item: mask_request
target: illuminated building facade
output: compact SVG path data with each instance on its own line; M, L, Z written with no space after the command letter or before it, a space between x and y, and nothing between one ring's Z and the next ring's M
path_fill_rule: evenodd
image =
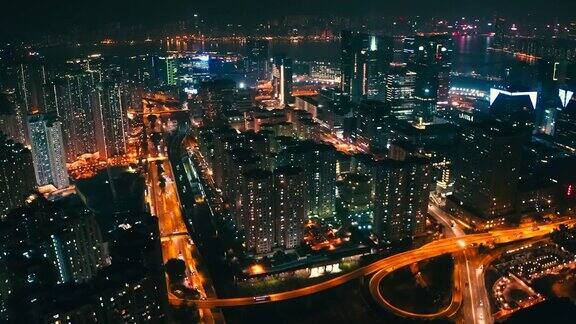
M415 116L426 120L431 120L434 116L439 105L440 106L447 105L449 100L449 81L451 65L451 55L452 49L450 36L445 34L416 35L410 42L406 42L407 49L405 49L409 54L409 61L413 71L417 73L415 84L415 100L418 108Z
M28 116L28 121L29 137L31 141L34 165L37 183L41 186L51 184L60 189L69 186L69 179L66 167L66 160L62 130L62 124L54 115L38 114Z
M272 78L273 93L275 98L279 100L280 107L283 107L293 102L292 92L293 76L293 64L292 59L284 56L276 56L273 61Z
M366 144L372 149L382 149L387 147L391 134L390 129L395 123L395 119L392 115L391 110L390 103L372 100L364 100L359 104L356 112L357 122L356 140Z
M405 63L391 63L386 79L386 102L390 103L391 112L397 119L410 119L412 116L414 111L415 101L414 97L416 77L416 73L408 70Z
M425 233L425 225L427 213L431 179L430 164L426 158L409 157L402 161L389 160L377 161L373 167L374 185L374 230L381 239L386 242L408 241Z
M211 125L219 121L225 111L230 109L236 89L236 84L230 80L212 80L214 81L203 82L200 87L199 92L202 108L202 114L204 125Z
M298 247L303 238L303 230L306 217L305 202L306 204L306 182L304 176L305 174L303 169L299 167L282 167L275 170L274 175L274 213L276 221L276 241L278 246L284 249L293 249Z
M390 38L372 35L351 31L342 31L341 38L341 91L350 98L351 102L358 103L364 99L369 99L384 100L385 96L386 71L393 58L393 44Z
M263 80L268 78L270 74L270 56L269 41L264 39L249 39L246 44L246 71L254 75L254 81Z
M357 227L362 230L371 230L374 224L374 220L372 206L372 185L371 177L367 175L354 173L347 173L338 188L338 192L343 205L349 213L349 218L352 225Z
M273 177L270 171L256 169L244 173L240 198L242 228L245 234L245 243L247 250L259 255L270 253L275 245L275 222L273 210L273 200L272 196L273 188Z
M92 97L92 103L94 111L94 118L96 142L100 160L106 160L112 157L120 156L126 153L127 136L126 125L126 115L122 103L121 86L116 82L106 81L97 85Z
M335 205L336 165L336 152L332 146L306 141L287 148L279 153L277 163L278 166L301 166L304 170L307 184L306 195L307 200L306 205L306 213L308 218L315 217L326 218L333 217Z
M95 216L90 211L84 210L78 215L72 215L62 220L60 224L56 225L52 225L51 233L40 245L57 271L58 277L58 283L75 282L82 282L90 279L96 276L98 268L105 264L104 258L103 243L99 227L95 220Z
M565 87L560 89L559 93L562 105L561 111L558 111L556 119L554 137L554 141L561 146L568 149L573 152L576 151L576 99L574 95L574 90L570 88Z
M464 207L481 218L492 219L508 215L515 212L515 203L518 193L517 183L519 178L523 133L505 125L492 121L479 124L469 124L463 131L454 162L454 175L455 181L453 195Z
M49 82L45 85L46 99L46 105L50 111L54 111L62 122L62 129L65 146L66 156L68 162L74 162L80 155L88 153L94 153L96 150L96 146L91 96L94 89L92 79L89 73L79 73L77 74L68 74L61 78L55 79Z
M533 130L535 119L535 110L537 106L538 94L536 91L528 91L523 89L507 88L505 90L493 88L490 91L490 106L489 111L492 116L499 121L508 123L514 127L524 128L531 131Z
M26 114L23 113L21 104L19 102L14 89L9 89L0 94L0 99L4 103L0 105L0 128L4 134L16 142L24 144L27 144L26 123Z
M166 69L166 84L170 86L174 86L177 85L178 65L178 58L174 57L168 57L165 59Z

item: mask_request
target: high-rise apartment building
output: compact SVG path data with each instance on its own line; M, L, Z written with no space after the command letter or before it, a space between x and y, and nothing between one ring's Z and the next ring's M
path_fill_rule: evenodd
M26 129L27 129L26 120L26 116L23 112L22 106L17 97L14 89L8 89L3 92L0 92L0 128L4 134L16 142L24 144L28 144Z
M62 122L62 128L65 145L65 149L68 162L74 162L80 155L88 153L94 153L96 149L94 117L91 98L94 88L91 75L84 73L78 73L76 74L68 74L61 78L55 79L49 82L45 85L46 97L46 105L50 111L54 111Z
M324 218L333 217L334 213L335 203L336 167L336 152L332 146L305 141L295 146L289 147L279 153L277 165L282 166L299 166L304 169L307 186L306 194L307 200L306 205L307 217L317 217Z
M30 150L26 148L21 144L13 141L0 132L0 219L6 216L7 212L12 209L23 204L25 199L35 187L36 183L34 175L34 167Z
M53 114L33 114L28 117L28 124L29 136L31 143L36 178L38 185L44 185L51 184L60 189L69 186L69 179L66 166L66 160L62 130L62 124Z
M425 228L428 204L428 199L430 192L430 163L426 158L409 157L402 161L389 160L379 161L373 166L374 188L374 230L384 242L392 242L409 240L425 233Z
M242 225L245 235L245 240L246 248L258 255L266 254L271 252L275 245L275 223L273 211L273 176L270 171L255 169L245 173L240 194L241 218Z
M274 215L276 223L276 242L279 247L286 249L293 249L298 247L303 238L304 223L306 219L305 207L306 199L306 182L304 176L304 170L300 167L289 167L281 167L275 170L274 175Z
M523 134L506 125L492 121L479 124L471 124L464 128L454 162L454 169L455 181L453 195L463 206L480 218L491 219L509 215L515 211L515 202L517 198Z
M109 158L122 155L126 153L127 138L126 121L127 117L123 107L121 96L121 88L118 83L106 81L97 85L92 97L92 104L94 116L95 131L97 148L100 159L105 160Z

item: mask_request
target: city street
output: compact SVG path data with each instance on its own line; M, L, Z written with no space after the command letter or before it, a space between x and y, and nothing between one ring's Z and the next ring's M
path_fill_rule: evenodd
M169 260L175 258L183 260L186 265L186 274L185 283L189 288L198 290L203 299L207 297L205 285L210 285L207 275L200 273L197 268L197 260L198 252L188 233L182 212L180 202L172 168L168 159L160 157L156 156L148 157L148 179L147 183L149 196L148 200L151 206L151 212L158 217L161 237L163 261L165 263ZM200 309L202 321L205 323L213 323L215 322L211 309ZM167 277L167 282L169 293L169 299L171 300L176 297L170 290L170 286ZM153 128L149 125L151 129L155 128L157 129L163 127L159 118ZM159 174L157 164L159 160L164 171L162 175ZM148 142L149 147L155 147L149 137ZM164 187L161 186L161 177L164 177ZM164 146L161 151L166 151ZM163 140L161 145L165 145ZM143 119L148 122L147 118Z
M493 243L508 243L535 237L540 237L548 234L562 224L572 226L576 224L576 220L565 220L540 226L537 230L533 230L532 226L522 226L518 228L498 230L486 233L464 235L458 238L448 238L435 241L416 249L394 255L375 262L369 265L344 274L338 277L310 286L279 293L270 294L261 299L256 296L252 296L233 298L198 300L186 300L171 296L171 303L176 304L195 304L201 308L239 306L282 301L309 295L332 288L358 278L375 273L371 280L369 286L371 295L381 304L382 298L379 288L379 284L383 277L395 270L406 265L447 253L452 253L461 251L470 245L475 245Z

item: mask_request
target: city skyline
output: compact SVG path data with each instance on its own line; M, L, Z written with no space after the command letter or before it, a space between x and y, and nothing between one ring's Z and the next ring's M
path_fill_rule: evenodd
M297 1L275 5L252 1L197 4L174 1L144 2L27 3L27 10L11 5L16 14L4 23L13 24L3 33L10 42L0 43L0 240L0 322L62 323L299 323L313 321L379 323L430 322L474 324L543 322L571 323L576 312L576 168L576 21L549 15L568 2L512 1L499 7L496 2L410 1L404 3ZM539 19L528 17L536 9Z

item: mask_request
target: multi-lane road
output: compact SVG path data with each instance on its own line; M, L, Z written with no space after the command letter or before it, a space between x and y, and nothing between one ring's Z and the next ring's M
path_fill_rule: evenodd
M155 147L150 138L148 138L148 147L152 148L150 155L147 159L148 165L147 191L148 195L147 200L150 205L151 213L158 217L159 228L161 239L162 255L164 264L171 259L179 258L186 263L185 283L188 287L196 289L203 298L207 296L206 291L212 289L207 275L198 271L197 262L197 249L189 235L182 212L180 201L173 171L169 159L165 158L166 147L163 139L159 147ZM200 313L203 323L215 323L214 317L211 309L203 309ZM159 117L152 125L146 118L144 121L150 130L163 131L162 121ZM167 277L167 283L170 301L177 297L170 290L170 285ZM163 171L159 173L159 165Z
M314 294L343 284L355 279L378 272L382 276L397 269L410 264L444 254L459 252L472 245L495 243L507 243L530 238L543 236L555 229L561 224L574 225L576 221L572 220L567 220L541 225L536 229L531 226L524 226L512 229L497 230L485 233L465 235L461 237L455 237L438 240L418 248L382 259L366 266L342 275L317 284L284 292L267 295L266 298L259 298L254 296L231 298L199 300L188 300L172 298L171 302L177 304L195 304L200 308L225 307L249 305L282 301ZM376 279L370 286L370 291L377 296L379 292Z

